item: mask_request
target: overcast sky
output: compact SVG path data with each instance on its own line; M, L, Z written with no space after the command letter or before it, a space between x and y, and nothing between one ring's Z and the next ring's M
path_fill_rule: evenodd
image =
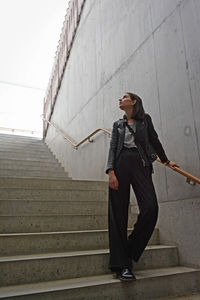
M0 35L1 39L0 54L0 127L7 127L27 129L41 131L42 129L42 124L40 116L42 114L43 100L50 75L64 19L68 5L68 0L0 0Z

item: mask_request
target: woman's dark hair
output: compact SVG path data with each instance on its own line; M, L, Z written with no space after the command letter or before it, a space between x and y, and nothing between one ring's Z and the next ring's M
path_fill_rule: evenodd
M145 117L145 112L143 106L142 100L137 94L133 94L133 93L128 92L126 93L130 96L131 100L136 100L136 102L134 106L132 117L133 119L138 120L144 121Z

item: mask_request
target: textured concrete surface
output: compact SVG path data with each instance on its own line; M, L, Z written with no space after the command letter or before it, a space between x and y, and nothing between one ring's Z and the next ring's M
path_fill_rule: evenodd
M134 271L137 281L127 283L125 282L121 282L110 274L90 277L85 277L73 279L46 282L31 284L27 284L0 288L0 298L9 300L14 299L14 296L18 296L18 299L23 300L27 299L32 300L38 299L45 300L63 300L67 299L80 300L85 300L86 298L90 300L96 299L100 300L101 298L108 300L112 299L121 300L129 299L140 300L154 300L168 295L167 300L171 296L178 295L189 294L192 289L197 292L200 284L199 275L199 270L183 267L174 267L170 268L166 268ZM188 300L191 298L184 298L184 300Z
M78 180L78 181L62 179L57 179L45 178L41 180L37 178L3 178L4 177L0 178L0 191L2 191L7 188L12 188L10 189L17 188L15 189L21 188L19 189L34 190L37 194L37 190L43 189L54 190L59 190L63 191L67 190L72 191L78 190L77 191L83 190L90 191L106 191L109 189L107 188L108 184L106 182L96 181Z
M87 215L81 214L54 214L50 213L49 215L37 215L33 216L28 214L24 216L9 216L1 214L0 223L0 233L17 233L21 232L23 233L30 232L28 233L39 232L57 231L72 230L79 230L104 229L108 228L108 215L94 214ZM135 223L138 215L131 214L129 220L129 226Z
M80 202L90 201L107 202L107 190L88 190L89 184L84 186L79 182L73 185L72 189L69 189L67 183L59 189L59 187L55 185L55 189L47 186L43 187L40 185L41 181L38 181L38 189L31 186L29 188L24 186L21 189L19 186L15 188L4 187L0 188L0 199L3 200L7 199L8 200L29 200L27 199L42 201L54 201L54 202L63 200L72 201L82 201ZM84 198L81 196L84 192ZM30 182L27 182L27 186L28 184Z
M4 212L4 215L11 216L13 215L18 216L23 216L27 215L31 216L38 215L46 215L53 214L51 215L66 214L70 214L75 215L79 214L90 215L94 214L103 215L107 215L107 206L108 206L107 202L91 201L66 201L62 200L58 201L51 201L45 200L47 201L25 200L0 200L0 212Z
M0 141L1 145L0 152L0 177L28 177L35 178L33 177L48 178L64 178L69 179L68 175L61 166L52 153L48 148L45 143L41 140L37 139L22 137L13 135L0 134Z
M17 256L0 257L0 264L1 271L0 278L0 286L20 284L53 280L56 280L68 278L77 278L87 276L92 276L110 273L110 270L107 268L108 264L109 253L108 249L99 249L97 250L78 251L59 253L52 253ZM133 263L133 268L137 270L142 269L142 270L178 266L178 252L176 246L150 245L152 246L147 246L140 261L136 264Z
M35 232L45 232L53 231L76 230L99 229L106 229L108 225L107 216L105 215L86 215L88 216L80 215L71 215L65 214L59 215L55 215L49 214L51 215L41 216L42 215L36 216L1 216L0 225L0 233L17 233L21 232L23 233L30 232L28 233Z
M160 300L199 300L200 298L200 293L194 293L196 294L187 295L187 294L184 296L179 297L179 296L177 297L163 298L157 299Z
M73 231L53 232L31 233L20 233L0 234L0 256L19 255L28 254L26 253L33 254L42 253L74 251L78 249L79 251L84 250L108 249L108 229L100 229L98 230L87 230ZM147 245L154 245L159 244L159 232L157 228L155 228L153 233ZM131 227L128 231L128 233L131 233Z
M7 299L53 299L99 299L106 298L123 299L134 295L134 299L151 299L155 300L158 296L177 295L199 291L199 269L181 267L179 263L178 246L160 244L158 228L155 230L138 263L133 263L133 268L137 275L137 280L134 284L127 286L124 294L124 287L119 280L112 278L108 266L109 253L108 246L107 213L106 208L108 188L107 183L103 182L77 180L77 181L49 178L51 173L45 178L19 178L0 177L0 228L1 232L0 237L0 299ZM129 230L133 227L138 215L133 212L129 217ZM31 166L24 164L25 170ZM170 289L165 287L170 284ZM10 164L14 163L12 158Z
M200 37L198 30L200 23L200 2L196 0L149 0L119 1L105 0L99 1L89 0L86 1L69 60L58 95L52 120L68 137L77 142L98 127L111 129L113 121L122 116L122 112L118 108L118 99L127 91L137 92L143 99L145 110L151 114L155 126L169 159L174 160L179 164L181 168L199 177L200 161L200 120L199 116L200 108ZM199 255L200 251L200 240L195 232L200 226L199 218L196 218L196 210L200 203L199 197L200 189L198 185L192 186L186 183L184 177L155 162L154 182L160 204L160 214L158 224L161 228L162 242L170 241L179 246L181 261L193 265L200 265ZM110 139L107 135L100 133L94 138L94 143L86 143L76 150L61 137L53 128L49 127L46 139L47 143L72 178L76 179L107 180L105 169ZM137 202L132 195L132 204ZM195 199L195 205L188 199ZM180 210L182 214L177 221ZM173 206L174 211L169 210ZM190 232L189 238L187 232Z
M199 249L200 237L200 231L198 230L199 216L200 200L199 198L194 198L190 199L184 199L177 201L172 201L163 203L160 206L160 218L163 219L159 221L160 237L161 242L169 243L169 241L173 244L178 246L182 250L179 251L180 261L185 265L200 265ZM165 219L161 217L165 215Z

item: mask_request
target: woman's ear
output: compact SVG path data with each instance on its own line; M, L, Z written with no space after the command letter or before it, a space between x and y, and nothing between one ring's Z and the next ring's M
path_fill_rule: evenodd
M133 107L136 103L136 100L133 100Z

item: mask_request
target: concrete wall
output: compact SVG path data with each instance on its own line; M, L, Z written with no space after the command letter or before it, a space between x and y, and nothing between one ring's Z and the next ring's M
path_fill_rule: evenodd
M182 168L199 177L200 163L200 37L198 32L200 24L200 0L86 0L86 2L56 103L52 121L70 137L77 142L97 127L112 128L112 122L122 116L122 112L118 108L118 99L127 91L132 91L138 94L143 98L145 109L152 117L157 131L169 158L176 161ZM178 244L179 248L181 263L200 266L200 220L199 216L200 208L200 187L186 184L184 177L163 166L156 162L155 167L154 181L159 201L160 211L158 224L162 243ZM107 135L100 133L95 137L95 143L86 143L76 150L61 137L53 128L49 128L46 138L46 142L69 173L72 178L77 179L107 180L105 169L110 140Z

